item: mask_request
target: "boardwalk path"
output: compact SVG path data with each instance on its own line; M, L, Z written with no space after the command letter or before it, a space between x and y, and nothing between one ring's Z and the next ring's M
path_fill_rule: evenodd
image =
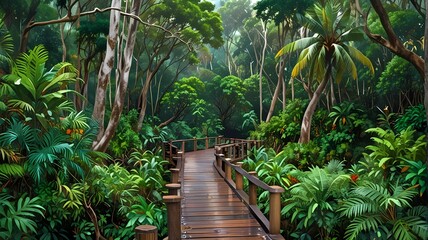
M183 197L182 206L182 239L219 239L223 240L232 239L270 239L263 229L250 213L246 206L234 193L213 167L214 158L214 151L213 149L199 151L186 153L183 180L181 193Z

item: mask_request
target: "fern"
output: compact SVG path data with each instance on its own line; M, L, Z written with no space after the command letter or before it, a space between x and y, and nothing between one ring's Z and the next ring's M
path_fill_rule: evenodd
M349 240L356 239L361 232L366 231L375 231L378 229L381 222L381 217L377 215L373 216L367 216L357 217L352 220L350 225L345 233L345 238Z
M367 199L361 198L350 198L345 201L345 202L341 207L339 210L340 211L342 216L347 216L345 217L351 218L363 215L364 214L369 214L378 212L378 208L377 204L373 204L372 202Z

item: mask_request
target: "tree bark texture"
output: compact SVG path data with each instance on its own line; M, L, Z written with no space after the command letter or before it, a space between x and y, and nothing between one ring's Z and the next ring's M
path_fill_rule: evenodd
M110 14L110 21L109 34L107 38L107 46L104 60L100 68L98 75L98 82L97 86L93 112L92 117L99 125L99 130L98 134L97 139L93 144L93 149L98 143L104 134L104 128L105 106L107 86L110 81L110 77L114 64L115 55L115 51L118 39L120 16L120 12L118 11L112 10ZM111 6L115 8L121 8L121 0L112 0Z
M119 74L116 75L118 85L115 94L114 103L109 121L105 131L98 143L94 146L94 150L105 151L117 128L124 104L126 92L127 91L130 71L132 64L133 51L135 45L137 29L139 21L133 18L132 17L129 21L126 43L123 50L119 52L123 57L121 63L119 67ZM138 16L140 10L141 4L141 0L134 0L132 5L131 14Z
M311 121L315 110L317 106L320 99L322 93L326 87L331 73L331 68L333 67L329 63L323 79L318 86L313 95L305 111L302 121L300 137L298 142L301 143L307 143L310 141L311 125Z

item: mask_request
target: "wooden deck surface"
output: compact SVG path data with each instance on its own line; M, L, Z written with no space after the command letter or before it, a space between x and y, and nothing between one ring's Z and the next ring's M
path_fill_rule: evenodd
M182 205L182 239L219 239L223 240L232 239L246 239L250 240L255 239L270 239L258 222L253 217L244 203L237 197L229 186L217 172L213 165L215 157L214 150L210 149L193 152L185 153L185 162L181 194L183 196Z

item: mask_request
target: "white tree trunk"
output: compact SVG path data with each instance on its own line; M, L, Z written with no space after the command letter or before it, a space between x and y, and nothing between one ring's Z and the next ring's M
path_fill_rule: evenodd
M120 51L122 56L121 63L118 73L116 77L118 84L115 94L114 104L113 107L108 125L102 137L94 147L95 150L101 151L105 151L109 143L115 132L118 125L121 114L123 109L126 92L128 87L129 75L132 63L133 52L135 44L138 24L139 23L136 19L132 18L129 21L128 29L128 33L126 37L126 43L124 49ZM141 0L134 0L131 11L131 15L139 15L141 4Z
M110 81L110 75L113 68L115 56L115 51L118 39L120 16L120 11L112 10L110 14L110 21L109 34L107 38L107 44L105 57L98 74L98 82L97 86L93 112L92 117L97 122L99 126L99 130L97 138L92 147L96 146L104 134L104 124L105 110L106 92L107 86ZM111 8L121 9L121 0L112 0Z

